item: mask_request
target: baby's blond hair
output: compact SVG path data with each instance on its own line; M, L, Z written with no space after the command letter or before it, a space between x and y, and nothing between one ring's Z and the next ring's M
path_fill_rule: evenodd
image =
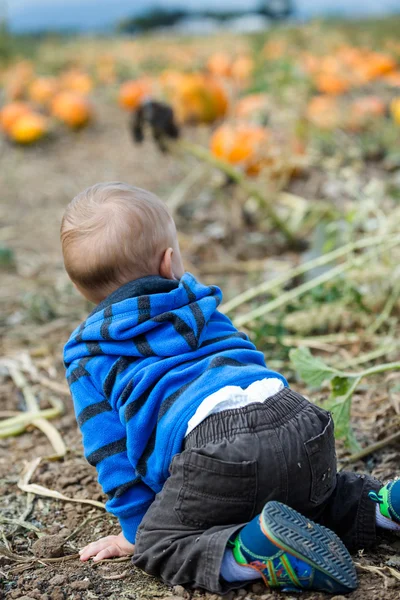
M61 225L61 241L65 267L72 281L82 290L89 291L97 297L104 297L128 281L149 275L157 274L163 254L168 247L176 248L176 230L174 222L165 205L157 196L145 190L119 182L98 183L77 195L66 208Z

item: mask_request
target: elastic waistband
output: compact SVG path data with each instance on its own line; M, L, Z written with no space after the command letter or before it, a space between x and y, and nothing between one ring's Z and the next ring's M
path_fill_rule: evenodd
M226 410L209 416L190 432L184 441L184 448L188 449L203 446L210 442L218 442L232 434L273 429L285 423L303 409L307 405L311 404L307 399L289 388L285 388L276 394L268 398L262 403L253 403L240 408Z

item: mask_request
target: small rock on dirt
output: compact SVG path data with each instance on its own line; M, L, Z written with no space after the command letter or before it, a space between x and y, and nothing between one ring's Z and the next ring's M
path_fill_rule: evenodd
M87 579L83 580L81 580L75 581L69 584L69 587L74 590L88 590L91 586L91 582Z
M190 594L183 586L179 585L172 587L172 590L175 595L180 597L186 599L190 598Z
M346 600L346 598L342 595L337 595L339 596L335 596L330 599L332 600Z
M51 599L52 600L64 600L65 598L63 591L62 592L61 588L55 588L52 592L50 597Z
M252 593L259 595L263 594L265 591L265 585L262 585L264 584L258 582L252 585L251 588Z
M56 558L64 556L64 547L65 540L63 536L57 535L49 536L51 535L45 535L39 539L33 544L32 549L34 555L38 558Z
M66 576L61 574L57 574L49 580L49 584L52 586L58 586L63 585L66 581Z
M23 595L25 596L20 596L16 599L19 600L33 600L35 599L31 596L29 596Z

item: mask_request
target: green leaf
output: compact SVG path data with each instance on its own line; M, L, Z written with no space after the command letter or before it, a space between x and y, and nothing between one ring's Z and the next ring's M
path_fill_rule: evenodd
M291 350L289 354L291 362L294 368L305 382L312 387L319 387L324 381L328 381L337 376L341 375L340 371L328 366L319 358L312 355L308 348L300 347L300 348Z
M331 410L335 425L335 437L339 439L349 439L350 422L351 396L348 399L343 402L339 402L335 404L331 407Z
M353 432L351 425L351 407L353 394L359 383L361 378L356 376L355 377L335 376L331 382L331 394L327 403L332 413L335 425L335 437L338 439L344 439L346 444L354 452L358 451L359 447Z
M347 395L354 383L354 378L341 376L335 376L331 381L331 398L336 399Z
M335 438L340 439L344 439L346 444L351 450L352 452L356 452L360 450L360 446L356 439L351 425L350 412L351 411L352 395L349 395L344 402L339 402L331 406L331 410L335 426Z

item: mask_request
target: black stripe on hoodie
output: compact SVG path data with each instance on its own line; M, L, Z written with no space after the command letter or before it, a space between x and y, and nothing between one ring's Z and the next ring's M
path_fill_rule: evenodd
M95 466L102 461L107 458L116 454L126 451L126 437L110 443L103 446L97 450L93 452L87 457L87 461L93 466Z

